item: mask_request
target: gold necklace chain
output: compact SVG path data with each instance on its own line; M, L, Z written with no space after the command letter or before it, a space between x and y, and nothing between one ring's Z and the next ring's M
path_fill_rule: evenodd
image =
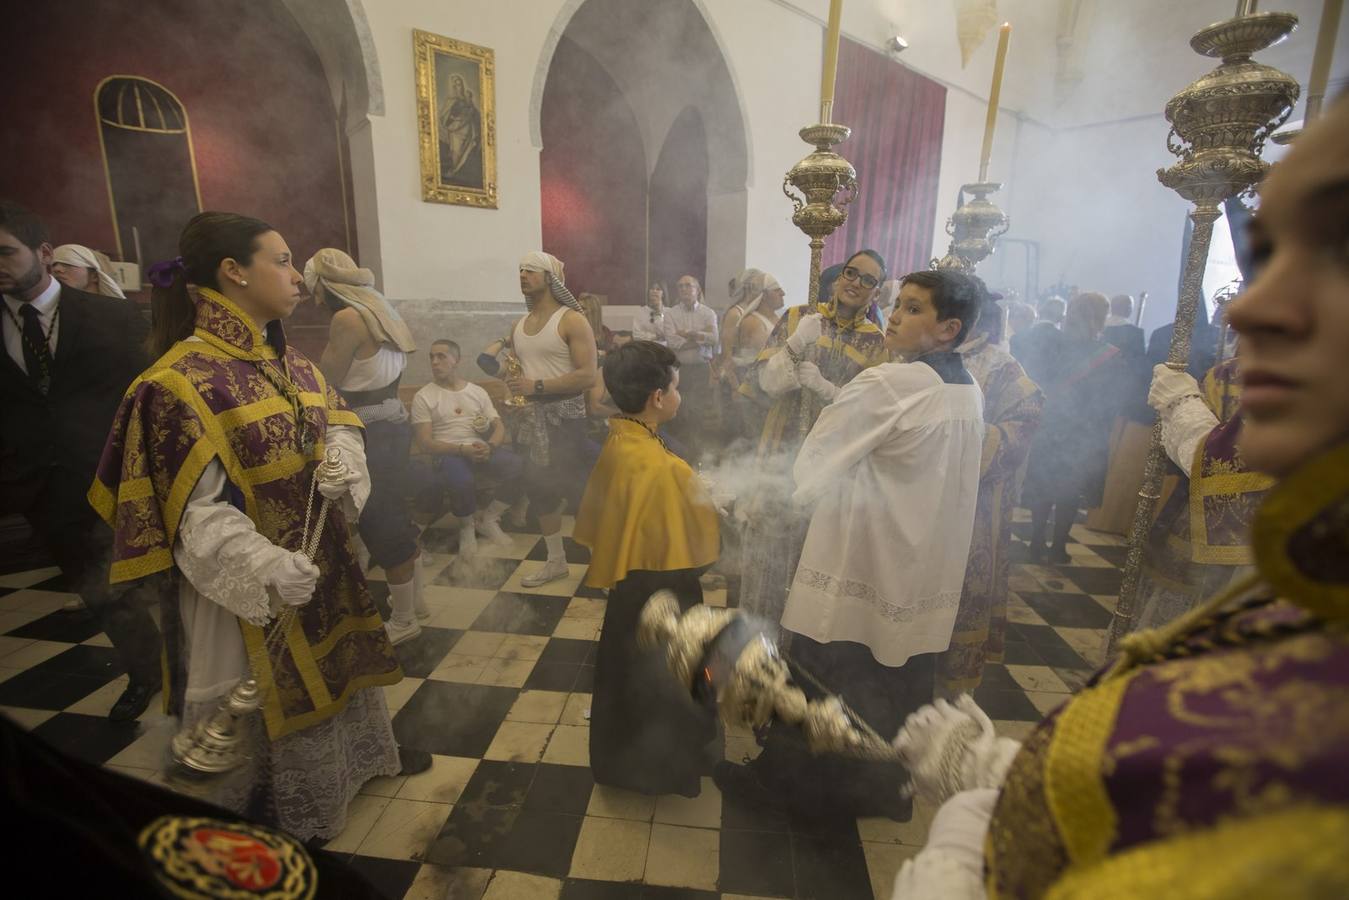
M636 417L628 415L615 415L614 419L629 421L637 424L643 428L667 453L677 456L670 448L656 430L652 428Z

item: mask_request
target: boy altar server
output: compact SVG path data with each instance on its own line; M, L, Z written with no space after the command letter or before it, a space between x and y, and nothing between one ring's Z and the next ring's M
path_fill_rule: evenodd
M656 590L668 589L678 597L682 610L703 602L699 578L719 557L719 522L714 508L690 466L666 447L656 429L673 419L680 407L679 362L673 351L652 341L636 341L613 350L604 360L603 380L620 414L610 418L610 432L579 507L573 538L592 550L587 586L610 589L597 654L590 729L590 764L597 783L650 794L677 793L692 797L700 793L700 777L721 754L714 714L697 707L668 671L662 650L639 649L635 635L642 606Z
M907 275L885 332L885 347L899 360L867 369L846 385L816 421L794 464L795 502L815 507L781 625L792 634L791 654L801 667L837 693L880 735L895 735L908 714L932 699L935 656L949 646L962 588L973 525L983 438L982 394L955 351L977 320L981 292L966 276L947 270ZM734 791L781 796L790 784L793 802L804 802L817 809L829 805L854 815L882 815L906 821L911 809L899 791L903 772L895 765L807 757L798 735L776 726L767 735L764 753L747 767L718 766L718 780Z

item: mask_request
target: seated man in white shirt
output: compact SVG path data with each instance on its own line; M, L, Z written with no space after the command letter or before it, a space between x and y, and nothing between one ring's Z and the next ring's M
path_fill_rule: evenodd
M984 431L981 392L955 351L977 320L981 293L969 279L949 269L906 276L886 331L885 347L901 360L868 368L846 385L818 417L794 465L795 502L815 508L781 623L792 635L790 655L880 734L894 735L909 714L932 698L935 656L950 645L972 534ZM765 802L782 795L817 811L827 806L847 815L909 819L910 803L899 794L905 773L896 765L809 756L799 735L779 725L768 730L764 753L746 767L718 764L717 784Z
M446 500L459 525L458 555L467 558L477 553L477 534L497 544L510 543L500 526L501 515L518 499L522 488L520 458L502 445L506 430L486 390L461 378L457 371L461 351L457 343L442 339L432 343L429 357L434 381L417 391L410 408L415 448L431 456L430 471L429 511L438 519ZM496 483L494 500L476 516L478 479L486 477Z

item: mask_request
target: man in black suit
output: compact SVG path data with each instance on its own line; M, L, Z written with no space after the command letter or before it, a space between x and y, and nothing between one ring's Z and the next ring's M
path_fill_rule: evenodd
M160 639L147 611L111 591L107 574L112 533L92 509L86 497L120 400L129 384L146 366L144 343L148 324L128 300L95 296L60 285L48 272L53 251L41 220L21 206L0 199L0 326L5 352L0 355L0 513L22 514L111 640L129 675L129 686L108 714L112 721L129 721L140 715L160 686Z
M1142 329L1130 321L1133 311L1133 297L1127 294L1121 294L1110 298L1110 312L1103 335L1104 340L1118 348L1126 359L1145 357L1145 335Z
M1060 326L1064 320L1067 304L1061 297L1051 296L1043 301L1039 310L1039 320L1025 330L1013 336L1009 341L1011 354L1023 367L1028 376L1037 384L1043 387L1053 380L1058 348L1061 342Z

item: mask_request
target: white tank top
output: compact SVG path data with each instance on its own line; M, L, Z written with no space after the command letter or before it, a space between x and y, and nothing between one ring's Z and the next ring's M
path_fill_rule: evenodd
M340 390L356 392L369 391L384 387L392 383L403 371L406 365L406 354L388 344L380 344L375 354L367 358L359 358L353 359L347 374L339 388Z
M560 323L567 310L565 306L553 314L536 336L530 336L525 333L524 326L525 319L521 319L516 325L513 335L514 351L520 360L526 378L532 380L555 378L569 374L574 370L568 345L559 333Z

